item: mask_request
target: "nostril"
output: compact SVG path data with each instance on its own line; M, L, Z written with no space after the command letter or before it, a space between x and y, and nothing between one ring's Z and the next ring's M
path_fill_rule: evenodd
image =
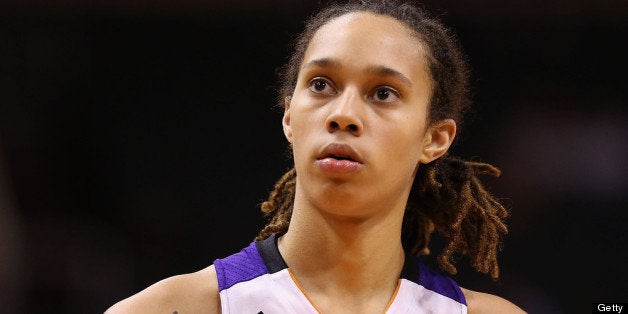
M352 133L358 133L360 132L360 128L358 124L352 123L348 123L348 124L340 122L334 121L333 120L328 122L328 128L327 126L328 131L333 132L343 130L341 131L346 131Z

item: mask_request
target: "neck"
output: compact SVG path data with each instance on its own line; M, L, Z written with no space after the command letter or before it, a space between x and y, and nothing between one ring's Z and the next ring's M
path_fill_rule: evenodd
M401 243L401 226L404 212L403 207L379 211L377 215L372 217L349 218L331 214L302 201L297 190L290 226L286 234L279 239L279 249L287 264L306 292L312 296L323 295L357 299L364 299L388 291L390 297L395 290L404 261L404 253Z

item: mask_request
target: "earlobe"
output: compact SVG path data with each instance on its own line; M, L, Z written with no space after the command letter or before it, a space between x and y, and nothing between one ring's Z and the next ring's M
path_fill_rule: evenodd
M456 122L452 119L446 119L436 123L429 127L426 133L420 162L426 164L437 159L445 154L451 145L456 135Z
M284 100L284 115L282 119L283 130L288 142L292 143L292 138L293 136L291 127L290 122L290 106L291 98L290 96L286 96Z

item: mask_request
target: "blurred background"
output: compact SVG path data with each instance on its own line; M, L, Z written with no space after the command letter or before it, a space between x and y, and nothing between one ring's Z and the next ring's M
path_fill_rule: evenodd
M290 165L280 124L281 112L274 107L275 69L287 59L289 42L301 28L303 19L318 7L318 1L121 1L13 1L0 2L0 302L3 313L95 313L165 277L199 270L247 245L265 223L258 208L275 182ZM625 1L445 1L424 1L424 5L457 32L473 67L474 111L452 152L465 158L492 163L503 170L502 178L485 180L491 191L508 205L510 234L505 238L500 260L502 270L499 282L472 272L463 259L456 279L462 286L502 295L531 313L587 313L591 302L628 302L626 265L628 124L626 109L628 6Z

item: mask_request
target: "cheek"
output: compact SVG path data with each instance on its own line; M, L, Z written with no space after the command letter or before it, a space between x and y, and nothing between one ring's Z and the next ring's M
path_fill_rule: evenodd
M402 138L401 136L397 137L399 140L393 142L393 147L389 148L396 153L390 155L390 157L397 159L401 162L413 165L418 163L421 155L422 147L422 138L418 136L403 134L408 136Z
M298 94L296 94L292 101L291 112L291 122L292 132L296 141L307 141L307 139L315 136L325 129L325 118L328 113L326 107L320 104Z
M315 123L311 117L313 115L300 111L294 111L291 116L292 144L293 154L295 158L295 163L299 158L300 154L306 150L308 144L312 141L311 137L313 136L312 127L313 129Z
M420 161L422 154L424 137L423 136L423 128L415 126L400 129L390 130L388 134L382 138L383 142L379 144L386 148L384 152L388 164L397 168L400 172L405 174L413 172Z
M394 123L388 123L379 130L385 134L382 137L382 145L387 146L392 146L391 149L395 149L398 154L405 155L417 155L421 152L424 140L425 124L421 118L424 117L410 116L406 116L405 118L399 119Z
M293 145L296 145L303 141L308 134L308 128L311 128L311 123L310 119L306 119L308 115L302 112L298 111L294 111L291 117L291 124L294 141Z

